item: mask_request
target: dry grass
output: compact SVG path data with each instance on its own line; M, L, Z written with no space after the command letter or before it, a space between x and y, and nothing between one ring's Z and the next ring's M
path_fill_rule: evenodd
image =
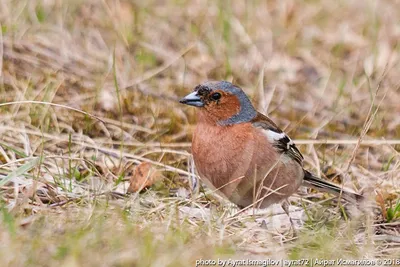
M192 266L200 259L235 258L268 259L329 258L387 258L400 253L400 232L395 210L400 184L400 46L399 1L200 1L111 1L1 0L0 5L0 162L0 266ZM243 87L260 110L268 114L296 140L305 156L307 168L320 175L338 181L374 199L377 193L378 209L358 211L354 207L337 205L327 195L303 190L291 200L299 223L299 235L295 238L275 212L272 216L239 212L210 193L204 194L190 191L194 175L191 165L189 145L195 119L193 110L179 105L176 101L198 83L210 79L233 81ZM134 167L142 162L148 162L157 167L165 178L143 194L125 195Z

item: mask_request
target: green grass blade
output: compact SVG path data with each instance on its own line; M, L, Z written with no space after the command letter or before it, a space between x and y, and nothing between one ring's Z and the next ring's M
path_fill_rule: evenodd
M40 160L40 157L37 157L29 161L17 169L11 172L6 176L4 178L0 178L0 186L2 186L12 179L18 176L24 175L27 172L39 164Z
M7 145L8 144L6 144L2 142L0 142L0 144L1 146L6 148L12 151L19 156L24 158L27 157L29 156L27 155L22 151L18 150L17 149Z

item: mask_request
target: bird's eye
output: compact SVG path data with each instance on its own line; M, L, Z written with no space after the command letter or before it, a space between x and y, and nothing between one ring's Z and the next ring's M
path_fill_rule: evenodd
M221 94L217 92L215 94L214 92L211 96L211 99L215 100L215 101L220 99L221 98Z

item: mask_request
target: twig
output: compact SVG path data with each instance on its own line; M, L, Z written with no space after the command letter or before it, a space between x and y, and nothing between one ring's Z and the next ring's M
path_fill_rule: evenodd
M17 101L2 103L1 102L0 107L9 105L20 104L38 104L54 106L68 109L84 114L104 123L105 123L105 121L98 117L89 113L72 107L64 105L52 103L50 102L37 101L31 100L26 100L22 101Z

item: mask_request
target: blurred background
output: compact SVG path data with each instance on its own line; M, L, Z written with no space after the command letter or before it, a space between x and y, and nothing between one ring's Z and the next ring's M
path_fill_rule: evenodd
M396 218L400 216L399 192L400 106L400 0L298 1L236 1L176 0L172 1L42 0L0 0L0 176L0 207L2 211L0 232L0 258L4 266L53 266L60 263L70 266L156 266L193 266L196 260L221 257L253 258L350 257L383 257L399 253L399 232ZM342 183L356 191L376 192L378 211L360 219L359 224L349 223L345 214L322 193L302 191L303 198L321 201L317 205L295 198L293 204L309 210L297 239L265 228L251 217L229 212L212 197L206 198L200 194L193 199L189 179L193 174L190 161L190 141L196 119L194 110L176 102L198 84L208 80L228 80L242 87L260 111L267 114L296 141L304 155L307 168L321 176ZM143 188L137 166L153 171L148 185L153 189L138 193ZM133 196L125 196L130 184ZM357 146L360 136L367 144Z

